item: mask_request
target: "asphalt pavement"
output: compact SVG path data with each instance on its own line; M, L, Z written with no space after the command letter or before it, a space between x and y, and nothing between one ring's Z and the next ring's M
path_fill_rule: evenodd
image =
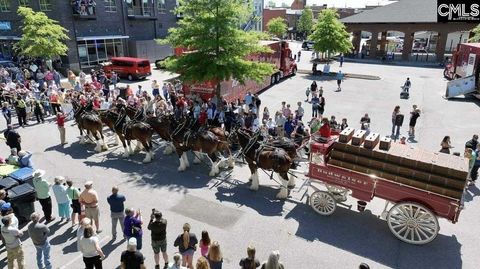
M100 240L107 255L103 268L117 268L120 263L120 253L126 249L126 242L119 238L113 241L111 235L109 211L106 199L112 186L117 185L127 198L126 205L142 211L146 223L152 208L160 210L168 221L167 235L169 256L174 253L173 241L182 231L182 224L189 221L193 232L200 236L202 230L208 230L213 240L218 240L224 255L224 268L238 268L238 261L246 255L246 247L252 243L257 249L257 257L263 261L271 250L278 249L286 268L356 268L362 261L375 268L477 268L480 261L477 246L480 237L477 227L480 212L478 208L480 191L477 187L468 188L465 207L456 225L440 218L440 235L432 242L423 246L412 246L397 240L389 231L386 222L378 217L384 206L384 200L374 199L363 213L357 212L355 199L350 198L343 205L330 217L319 216L307 205L307 188L301 188L305 176L297 173L296 187L286 201L275 200L279 185L260 170L260 189L256 193L248 189L249 171L245 164L238 162L231 175L225 170L215 179L208 176L208 168L205 164L193 165L190 154L191 167L185 172L177 172L179 161L176 155L166 156L162 154L162 142L155 146L155 158L151 164L141 164L145 153L139 153L128 159L123 159L119 147L112 147L108 152L94 153L94 144L82 145L78 143L78 129L67 122L67 145L60 147L57 127L51 117L46 123L19 129L23 147L33 153L34 167L47 170L46 177L53 182L53 176L62 175L73 179L77 187L91 179L100 196L101 226ZM272 114L284 100L294 107L297 101L302 101L309 121L310 104L305 101L305 90L314 78L323 87L326 100L325 116L335 115L339 121L346 116L351 126L358 127L361 116L368 111L372 119L372 130L388 136L391 126L390 118L394 105L400 105L403 113L408 114L412 105L417 104L422 111L417 125L417 140L409 145L438 152L443 135L450 135L456 151L463 151L463 145L474 133L478 133L479 103L471 99L446 100L442 98L446 84L440 69L346 63L341 71L354 73L379 76L381 80L346 79L342 85L342 92L335 92L337 82L300 74L266 90L260 96L263 105L268 106ZM58 218L49 225L51 230L52 260L55 268L83 268L82 256L76 250L75 231L68 224L60 224ZM144 252L147 268L153 268L153 252L150 246L150 232L144 231ZM27 268L35 268L35 251L29 238L24 240ZM400 88L407 76L412 80L411 99L399 100ZM309 53L304 52L300 67L309 68ZM0 249L0 268L6 268L6 252ZM154 71L153 79L164 80L171 75ZM149 90L151 81L131 83ZM0 148L6 157L9 151L3 143ZM108 142L113 146L114 138L109 134ZM332 71L339 70L338 64L332 64ZM408 129L404 126L401 131L404 135ZM4 128L6 122L0 121L0 127ZM54 213L58 209L54 201ZM305 170L306 166L302 165L299 170ZM41 212L37 201L37 210Z

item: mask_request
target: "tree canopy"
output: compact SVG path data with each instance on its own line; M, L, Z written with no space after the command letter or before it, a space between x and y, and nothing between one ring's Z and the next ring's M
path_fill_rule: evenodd
M167 38L158 42L175 47L188 49L189 51L177 57L171 57L165 61L166 69L172 72L179 73L182 80L192 82L216 81L217 85L216 94L220 98L220 82L225 80L234 79L243 84L249 79L260 81L273 72L274 66L267 63L247 60L248 55L267 52L271 50L260 44L261 33L254 32L246 32L241 30L239 26L245 22L251 12L243 0L181 0L175 12L183 15L176 28L170 28Z
M313 47L315 51L324 53L328 53L329 56L333 54L342 53L346 53L350 51L353 47L351 42L349 33L345 30L345 25L338 20L338 15L335 9L325 9L321 11L313 32L310 36L309 39L315 42Z
M471 42L480 42L480 24L478 25L472 30L473 34L473 36L468 40Z
M298 31L303 32L306 36L310 35L313 29L314 24L313 19L314 19L313 14L313 12L311 8L305 8L302 12L301 16L300 16L297 28Z
M280 17L278 17L271 19L267 24L267 29L269 33L279 38L283 38L287 31L287 24L286 24L284 19Z
M23 24L21 28L22 32L22 36L18 43L16 43L15 48L23 55L31 57L41 57L49 59L58 56L62 56L67 54L68 48L64 42L64 41L69 39L67 35L68 30L58 24L58 22L47 17L45 13L41 12L34 12L31 8L23 7L18 7L18 15L22 17Z

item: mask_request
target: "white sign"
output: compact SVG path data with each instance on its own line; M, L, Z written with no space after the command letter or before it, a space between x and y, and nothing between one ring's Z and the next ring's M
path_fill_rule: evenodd
M475 65L476 55L472 53L470 55L469 53L468 61L466 69L465 77L468 77L473 75L474 73L474 69Z
M447 88L445 96L445 98L451 98L457 96L466 94L475 91L475 76L470 76L464 78L453 80L447 83Z

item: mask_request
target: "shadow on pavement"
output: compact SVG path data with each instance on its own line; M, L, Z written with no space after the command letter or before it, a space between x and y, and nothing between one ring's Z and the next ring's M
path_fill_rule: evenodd
M296 235L309 241L317 240L332 246L372 260L392 268L462 268L461 246L456 237L439 234L435 240L424 246L417 246L404 243L394 237L391 233L386 222L374 215L368 210L362 213L339 207L332 216L324 217L317 214L306 204L299 203L287 214L286 218L298 220L299 224Z
M111 239L106 245L102 246L102 250L107 257L110 253L111 253L119 246L125 243L126 239L125 240L124 238L119 241L115 243L114 242L115 239ZM126 251L126 248L125 249Z
M74 231L72 227L69 227L65 232L54 237L50 239L50 244L53 245L58 245L62 244L66 242L70 239L75 238L75 234L76 230ZM56 231L60 228L61 228L61 226L58 222L48 228L50 228L50 234L55 234ZM69 225L69 223L64 223L67 225ZM73 234L73 238L72 236Z
M475 97L472 95L468 95L464 97L455 97L447 99L447 101L452 102L458 102L473 103L479 107L480 107L480 100Z
M469 186L464 193L464 200L465 202L469 202L472 201L475 196L480 196L480 189L475 185L471 186Z

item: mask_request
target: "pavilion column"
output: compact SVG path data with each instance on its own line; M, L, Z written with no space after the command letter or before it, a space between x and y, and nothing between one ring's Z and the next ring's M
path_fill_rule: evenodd
M353 35L352 44L354 48L354 54L359 54L361 50L360 44L361 46L361 31L356 31L352 33L354 34Z
M436 46L436 50L435 55L436 53L436 58L437 62L443 62L444 60L445 51L446 47L446 41L448 34L447 32L438 32L437 42Z
M377 55L377 51L378 37L378 32L376 31L372 31L372 37L371 37L369 58L374 59L376 59Z
M385 31L383 32L381 32L381 37L380 46L379 55L383 57L385 54L385 49L387 41L387 32Z
M414 37L414 32L405 32L404 43L403 42L402 60L405 61L409 61L410 56L412 49Z

